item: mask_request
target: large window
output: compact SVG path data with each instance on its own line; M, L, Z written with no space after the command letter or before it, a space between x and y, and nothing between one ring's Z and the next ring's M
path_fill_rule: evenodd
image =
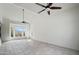
M15 28L15 37L24 37L25 36L26 28L24 27L18 26L16 27Z
M28 30L27 31L28 26L27 28L24 24L24 26L11 26L11 35L12 39L14 37L26 37Z

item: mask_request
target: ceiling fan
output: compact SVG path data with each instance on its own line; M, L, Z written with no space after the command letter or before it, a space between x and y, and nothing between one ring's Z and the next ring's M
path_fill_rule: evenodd
M53 3L47 3L47 5L46 6L39 3L34 3L40 6L41 6L45 8L37 13L40 13L46 10L47 9L55 10L58 9L62 9L62 7L60 7L52 6ZM47 11L48 15L50 15L50 10Z

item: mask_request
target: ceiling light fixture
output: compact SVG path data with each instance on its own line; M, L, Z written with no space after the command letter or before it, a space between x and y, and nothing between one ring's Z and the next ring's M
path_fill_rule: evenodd
M23 13L23 19L22 23L26 23L24 20L24 9L22 9Z

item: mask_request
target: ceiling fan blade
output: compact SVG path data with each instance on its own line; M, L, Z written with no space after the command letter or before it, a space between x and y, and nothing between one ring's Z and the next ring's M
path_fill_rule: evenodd
M54 3L48 3L48 5L46 7L48 8Z
M63 7L50 7L50 9L61 9Z
M48 15L50 15L50 11L47 11Z
M39 3L34 3L36 4L43 7L47 7Z
M45 10L47 9L44 9L39 12L37 13L40 13L44 11Z

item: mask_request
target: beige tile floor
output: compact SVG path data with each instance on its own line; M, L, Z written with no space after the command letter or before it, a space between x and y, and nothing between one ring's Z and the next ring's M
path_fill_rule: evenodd
M0 46L0 55L78 55L79 53L79 51L77 51L70 49L59 47L52 44L50 44L38 41L34 40L11 40L13 41L9 41L2 44L2 46Z

